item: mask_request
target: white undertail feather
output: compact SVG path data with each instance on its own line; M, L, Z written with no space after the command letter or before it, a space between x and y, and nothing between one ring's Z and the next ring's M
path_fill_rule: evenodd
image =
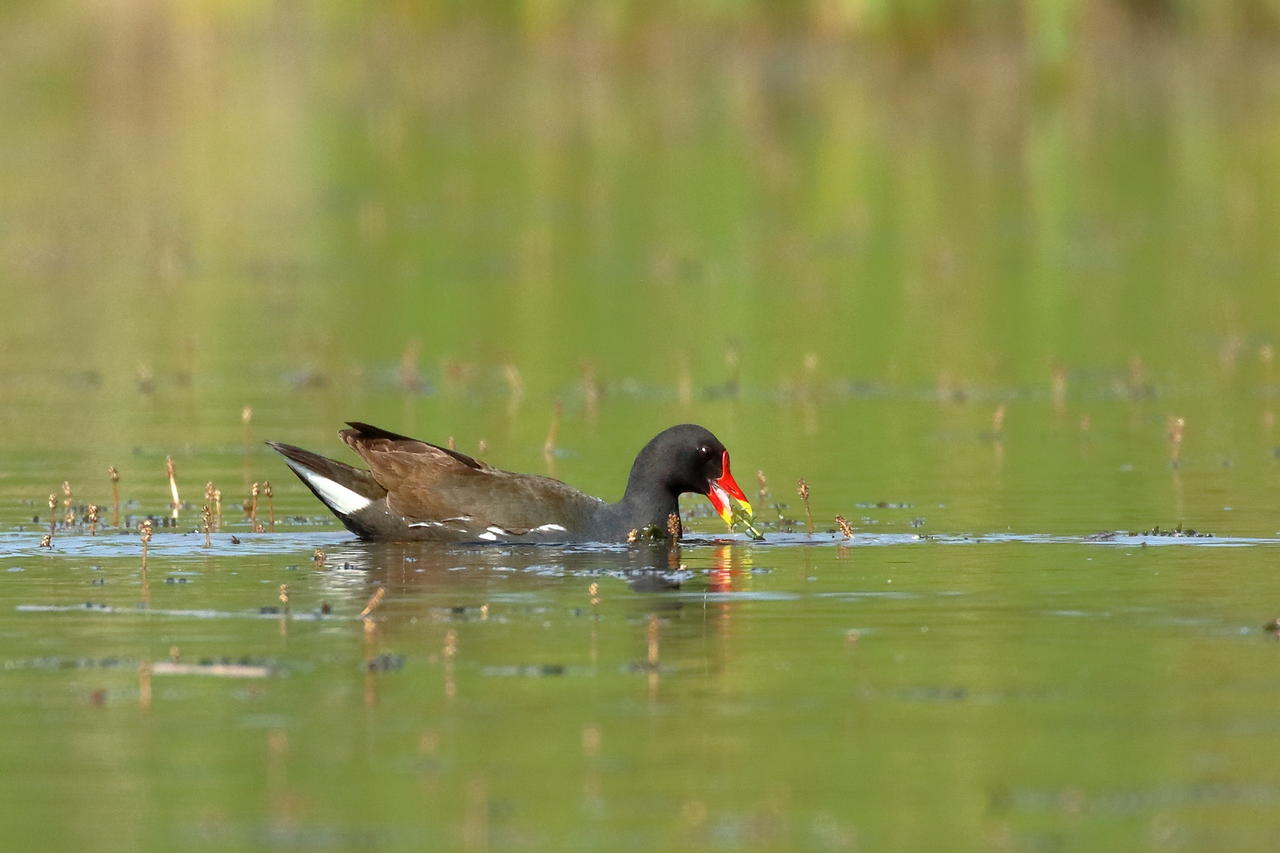
M291 468L302 476L332 510L340 514L349 516L369 506L372 502L367 498L344 486L305 467L291 459L286 458L286 462Z

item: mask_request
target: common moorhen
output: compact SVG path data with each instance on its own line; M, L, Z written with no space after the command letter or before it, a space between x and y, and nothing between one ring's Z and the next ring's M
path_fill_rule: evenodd
M732 525L735 513L729 498L739 500L749 520L752 507L730 473L729 454L720 441L706 428L688 423L668 428L648 442L634 460L623 499L611 504L549 477L505 471L457 451L353 421L338 435L370 466L368 471L287 444L268 442L318 498L355 534L363 539L513 542L625 541L633 530L639 533L654 528L666 535L669 515L678 513L678 495L689 492L707 495L720 517Z

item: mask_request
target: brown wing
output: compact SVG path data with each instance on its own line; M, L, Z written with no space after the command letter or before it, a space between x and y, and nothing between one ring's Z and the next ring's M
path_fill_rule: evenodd
M351 429L340 432L341 437L369 466L376 482L387 490L388 507L395 513L416 521L458 520L479 533L493 525L512 533L521 533L550 523L573 529L582 527L603 502L557 480L546 477L504 471L456 451L354 422Z
M341 439L364 458L362 447L398 448L409 452L420 452L437 451L473 469L491 468L487 464L457 451L389 431L361 422L348 422L349 429L340 431Z

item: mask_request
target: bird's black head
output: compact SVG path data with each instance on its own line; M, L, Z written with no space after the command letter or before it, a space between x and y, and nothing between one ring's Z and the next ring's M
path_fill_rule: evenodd
M728 450L707 428L693 424L683 424L668 428L654 437L641 451L634 462L627 490L657 488L674 497L687 492L707 495L722 518L729 524L732 519L732 510L728 500L730 496L741 502L749 516L752 508L730 473Z

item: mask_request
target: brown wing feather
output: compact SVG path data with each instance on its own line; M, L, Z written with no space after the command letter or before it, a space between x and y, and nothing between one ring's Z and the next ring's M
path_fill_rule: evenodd
M376 482L388 491L388 506L393 512L417 521L439 521L467 516L466 526L481 531L491 525L516 534L547 524L558 524L571 529L581 526L603 502L553 478L504 471L468 456L425 442L355 423L353 429L341 431L340 436L369 466Z
M351 429L341 430L338 435L363 458L365 457L364 447L378 447L391 448L411 453L429 453L433 451L443 454L473 469L490 468L486 463L454 450L359 422L347 422Z
M388 504L393 511L405 516L421 520L438 520L466 516L470 527L480 531L492 525L512 533L521 533L546 524L557 524L570 529L580 528L603 502L557 480L533 475L520 474L489 468L434 479L418 476L404 479L400 488L388 491Z

